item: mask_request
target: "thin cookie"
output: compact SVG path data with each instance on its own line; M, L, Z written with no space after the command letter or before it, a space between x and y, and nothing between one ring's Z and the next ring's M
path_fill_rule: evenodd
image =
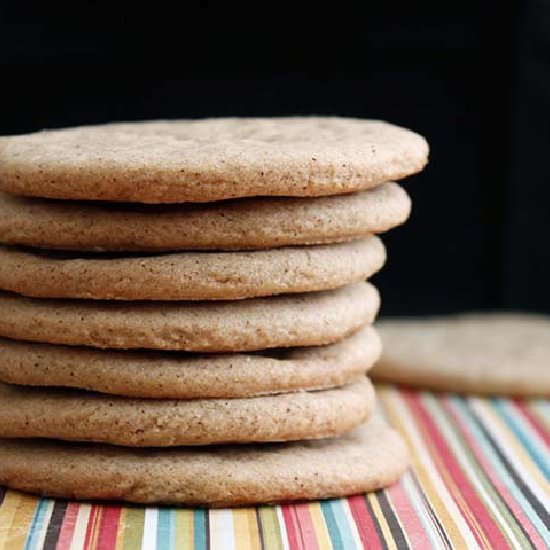
M71 390L59 390L0 385L0 438L41 438L99 442L132 447L165 447L169 446L281 441L333 437L354 428L372 415L375 402L374 391L369 381L364 377L357 382L335 389L239 399L158 400L124 398Z
M73 253L14 249L0 246L0 289L32 297L113 300L232 300L286 293L296 293L328 290L365 280L381 268L385 260L385 250L381 241L374 235L351 243L247 252L184 252L168 254L125 256L102 256Z
M372 371L373 378L378 381L397 383L444 391L540 397L550 397L550 318L538 315L496 313L492 314L475 314L412 320L390 320L379 323L378 327L384 343L384 351L381 360Z
M43 131L26 135L3 137L0 141L0 189L13 194L54 198L159 203L203 202L249 196L320 196L346 193L370 188L390 180L399 179L419 171L427 164L428 146L424 138L406 129L381 121L331 117L295 117L291 118L229 118L121 123Z
M343 385L360 379L380 356L381 346L379 337L371 326L366 328L338 343L325 346L283 349L245 354L213 354L203 355L163 352L120 352L23 342L0 338L0 382L29 386L71 387L121 396L164 399L233 398L298 391L324 389Z

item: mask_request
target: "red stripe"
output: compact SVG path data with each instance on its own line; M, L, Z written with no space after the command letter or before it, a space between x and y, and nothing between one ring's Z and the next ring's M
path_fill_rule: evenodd
M87 525L86 530L85 538L83 548L86 549L92 548L92 543L97 517L100 513L100 506L96 505L92 505Z
M444 402L444 406L446 410L453 418L462 435L468 444L481 466L484 472L491 481L500 496L506 503L510 509L516 520L521 525L537 548L544 548L544 542L530 521L509 491L503 480L494 472L492 466L486 458L475 437L470 431L467 424L461 418L453 406L448 402Z
M303 546L297 530L297 522L294 507L294 505L282 505L281 508L285 524L286 529L289 548L291 550L303 550Z
M436 451L439 459L434 462L440 470L445 470L451 477L454 483L449 483L448 476L442 475L443 479L460 509L465 520L470 526L472 532L482 547L486 545L479 535L475 526L479 526L485 535L491 548L508 548L508 543L502 534L498 526L485 507L468 478L464 473L442 435L427 410L422 403L420 397L404 391L404 398L409 402L409 406L420 419L428 437L427 442L431 452ZM458 491L465 502L458 501L454 496ZM468 508L469 514L464 509L464 502ZM475 521L469 518L473 517Z
M70 548L76 524L77 517L80 505L74 502L72 503L68 503L61 528L60 527L59 537L56 546L56 550L66 550Z
M97 547L100 549L110 549L115 548L118 528L121 514L121 507L117 506L102 506L102 513L101 522L99 527L98 542Z
M386 489L386 493L393 506L395 512L403 528L407 538L413 548L430 548L431 542L421 522L407 493L404 488L402 480Z
M366 505L365 496L363 495L356 495L348 498L351 513L354 519L362 545L370 550L383 550L384 547L381 542L376 529L374 521Z
M303 547L308 550L318 550L319 548L317 538L308 503L302 503L294 506L299 529L301 536Z
M534 430L545 443L550 448L550 433L537 417L531 413L524 403L518 400L513 400L515 401L510 401L532 427Z

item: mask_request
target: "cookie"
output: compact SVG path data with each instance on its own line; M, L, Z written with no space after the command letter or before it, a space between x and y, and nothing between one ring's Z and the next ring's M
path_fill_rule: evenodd
M384 321L378 325L384 344L384 352L381 360L372 371L373 377L379 381L400 383L443 391L542 397L550 397L550 316L503 314L473 314L426 319Z
M389 182L370 190L346 195L312 198L254 198L203 204L151 206L123 204L44 200L15 197L0 193L0 243L62 249L108 251L208 250L255 249L340 242L374 233L384 232L404 222L409 217L411 202L405 191L397 184Z
M248 252L183 252L163 255L111 256L84 255L80 253L54 252L14 249L0 246L0 289L34 297L103 299L112 300L229 300L285 293L296 293L331 289L363 281L381 268L385 260L385 248L377 237L369 237L348 243L309 247L300 247Z
M338 438L312 441L209 448L185 448L152 450L115 447L93 444L74 444L28 440L1 440L0 445L0 484L13 488L43 495L72 499L122 500L140 503L180 504L217 507L336 497L373 491L392 485L404 472L409 465L409 453L401 437L377 416L369 422Z
M79 441L92 441L132 447L157 446L200 445L239 442L281 441L332 437L348 431L366 420L373 412L375 400L372 384L364 377L355 383L334 389L235 399L155 400L118 397L80 391L30 388L0 384L0 438L48 438Z
M118 352L23 342L0 338L0 381L15 384L37 386L71 387L124 396L162 399L231 398L290 392L300 390L315 390L343 385L360 379L380 356L381 346L378 335L372 327L365 328L339 343L321 347L291 348L258 354L199 355L163 352Z
M318 196L340 194L369 188L389 180L398 179L420 171L427 162L428 146L424 138L410 131L381 121L323 117L297 117L293 118L230 118L122 123L44 131L25 135L5 137L0 140L0 189L13 194L66 199L82 199L155 203L202 202L248 196Z
M28 298L0 292L0 336L16 339L59 344L128 349L135 348L213 352L258 350L267 348L318 345L333 343L357 331L363 326L372 322L378 310L380 299L377 290L367 282L329 291L235 301L213 302L132 302L121 304L116 302L55 300Z

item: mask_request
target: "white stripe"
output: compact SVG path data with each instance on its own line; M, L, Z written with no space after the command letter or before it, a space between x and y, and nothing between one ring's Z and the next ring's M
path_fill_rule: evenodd
M141 545L141 550L155 550L156 548L157 538L158 508L145 508L144 523Z
M73 534L70 546L70 550L80 550L84 547L85 541L86 530L92 507L88 504L79 504Z
M457 527L461 536L465 540L467 549L480 548L469 527L449 492L439 473L437 468L433 461L419 432L418 427L413 420L411 413L405 405L404 401L399 395L397 390L393 390L384 394L398 412L401 423L406 430L413 447L412 451L417 459L422 463L431 481L434 488Z
M474 487L477 493L483 501L486 507L490 510L495 521L506 534L511 543L513 548L520 548L520 544L507 522L471 464L457 435L452 428L448 419L439 407L437 406L435 397L430 397L426 402L426 407L431 413L432 418L444 436L447 443L451 449L454 457L460 465L463 471Z
M209 510L210 544L210 550L235 550L235 542L234 529L233 514L231 509L222 509L218 510Z
M349 505L349 501L346 499L341 499L343 511L346 517L347 525L349 528L354 544L354 548L362 548L362 542L358 531L357 526Z

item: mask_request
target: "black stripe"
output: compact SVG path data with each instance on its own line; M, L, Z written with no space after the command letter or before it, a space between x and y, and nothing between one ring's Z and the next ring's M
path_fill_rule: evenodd
M507 511L510 516L514 519L516 524L519 528L525 538L534 549L536 547L521 523L510 508L507 503L503 498L500 491L494 484L490 478L486 473L483 467L479 462L468 444L457 427L453 426L456 437L460 440L465 452L469 455L470 459L478 464L479 470L484 479L490 486L501 504ZM468 403L464 400L462 400L469 417L480 429L487 438L493 448L494 448L494 443L489 437L487 432L480 424L478 419ZM455 424L454 419L450 415L450 420Z
M265 545L263 527L260 513L260 509L258 506L255 510L256 519L257 523L260 542L260 546L262 550L265 550Z
M58 541L61 528L67 508L67 501L56 501L48 524L46 534L42 548L45 550L55 550Z
M210 511L207 509L205 509L205 545L208 550L212 549L211 548L210 531Z
M375 492L377 497L382 511L387 522L398 549L409 549L410 547L404 534L401 526L388 500L386 492L383 490Z
M550 514L531 491L530 489L517 473L492 436L474 410L468 408L471 412L471 417L485 437L503 465L505 469L526 499L531 505L533 509L544 525L550 525ZM527 538L532 542L526 534ZM517 522L520 526L521 524Z
M7 489L3 487L0 487L0 505L2 504L6 493Z
M389 548L382 531L376 516L374 513L367 496L365 494L365 499L366 507L371 517L379 538L380 542L382 546L385 550L389 550Z

